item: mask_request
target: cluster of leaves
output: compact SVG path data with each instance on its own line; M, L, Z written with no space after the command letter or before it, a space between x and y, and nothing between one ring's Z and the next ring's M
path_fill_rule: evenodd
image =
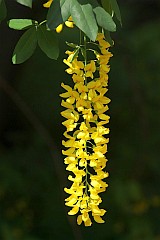
M29 58L33 53L36 48L38 42L39 47L44 51L47 56L52 59L57 59L59 54L58 41L58 40L54 31L48 31L45 24L42 23L38 24L38 22L30 19L13 19L9 21L9 27L13 29L19 30L23 30L27 29L27 30L21 37L17 44L13 53L12 62L15 64L19 64L23 62Z
M102 0L99 2L96 0L54 0L51 5L48 11L46 18L47 19L40 23L37 21L29 19L11 19L8 23L9 27L13 29L20 30L26 30L24 34L21 37L16 46L13 54L12 61L15 64L19 64L27 60L33 53L38 43L39 46L42 50L49 58L54 59L58 59L59 51L57 35L55 32L56 27L64 22L71 16L75 24L87 37L93 41L95 41L99 28L103 29L106 33L107 39L112 45L112 41L110 37L110 32L116 31L116 25L113 20L114 12L117 19L121 22L121 17L118 5L116 0ZM4 19L6 15L6 9L5 5L4 0L0 0L0 8L3 13L4 14L0 14L2 19ZM15 0L19 3L25 6L32 8L32 0Z

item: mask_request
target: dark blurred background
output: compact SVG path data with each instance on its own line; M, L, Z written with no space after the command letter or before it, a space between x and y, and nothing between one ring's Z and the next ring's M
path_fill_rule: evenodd
M110 125L110 140L108 156L109 162L106 168L110 173L108 190L102 194L103 202L101 206L108 210L105 216L106 224L94 224L89 228L77 226L75 217L67 217L68 207L63 206L66 195L63 191L64 187L69 185L61 151L61 140L64 129L61 124L62 119L60 115L61 107L59 94L63 91L60 86L61 82L68 82L69 78L64 71L65 67L63 63L64 53L67 48L65 41L76 41L76 30L65 29L59 36L60 44L60 56L58 61L50 60L37 48L35 54L24 64L13 66L11 60L13 50L22 32L9 29L5 20L0 26L0 240L51 240L55 239L84 240L160 240L160 163L159 159L160 127L160 0L119 0L123 23L123 29L118 25L118 31L112 35L115 45L111 50L115 56L110 60L111 67L109 89L109 96L111 100L109 113L111 117ZM47 10L42 7L43 1L35 1L33 10L24 7L11 0L7 1L8 14L7 19L16 18L32 18L40 21L44 20Z

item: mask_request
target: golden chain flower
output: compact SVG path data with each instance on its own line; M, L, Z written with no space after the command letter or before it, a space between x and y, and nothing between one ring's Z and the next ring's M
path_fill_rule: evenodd
M79 226L83 221L85 226L92 226L91 216L98 223L102 223L105 221L101 218L105 214L106 210L98 208L102 200L99 194L105 191L108 185L104 180L109 174L104 170L107 160L105 156L107 149L107 144L110 140L105 136L109 133L109 129L104 126L109 122L109 117L106 113L110 99L104 95L107 91L108 81L108 73L110 69L108 64L109 60L112 55L108 50L110 44L106 41L103 33L98 33L96 43L89 43L97 45L100 51L92 49L86 49L86 44L83 49L82 45L74 51L66 51L68 58L64 59L64 63L68 66L67 73L72 75L72 79L74 84L73 88L63 83L61 85L67 91L59 95L63 98L61 105L67 109L61 112L61 114L66 120L62 123L66 128L64 135L66 139L61 142L66 149L61 152L66 156L64 161L67 166L66 170L70 171L73 174L68 176L68 178L72 183L71 187L63 189L70 195L66 200L66 205L72 208L68 213L70 215L74 215L78 213L77 222ZM92 60L88 60L86 54L88 50L94 52L96 59ZM80 48L85 61L79 61L80 54L79 53Z

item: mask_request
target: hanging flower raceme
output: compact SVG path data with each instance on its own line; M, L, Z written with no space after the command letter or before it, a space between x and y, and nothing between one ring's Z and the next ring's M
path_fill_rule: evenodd
M70 28L73 28L74 27L74 23L73 22L72 17L69 17L67 21L65 21L65 25ZM64 24L63 23L61 24L56 28L56 32L59 33L63 30L63 26ZM44 4L43 5L44 7L49 8L50 7L52 2L54 1L52 0L50 0Z
M108 177L108 172L105 171L107 160L105 156L107 149L107 144L109 140L107 137L109 130L106 125L109 121L109 117L106 113L110 100L106 95L108 83L108 73L110 69L108 64L109 60L112 55L108 49L111 45L106 41L103 33L98 33L96 41L97 49L87 49L87 44L86 40L83 45L78 46L74 51L65 51L68 56L63 62L69 67L65 70L68 74L72 75L73 87L62 83L62 87L67 91L59 95L64 99L61 104L66 109L60 113L66 119L63 123L66 129L64 135L66 139L62 143L66 149L61 152L66 156L64 161L67 166L66 170L70 171L72 173L67 177L72 183L71 187L63 189L70 195L65 201L67 206L71 207L71 210L67 213L70 215L78 214L77 221L79 226L83 221L85 226L91 226L93 218L98 223L102 223L105 221L101 218L105 214L106 210L99 208L99 204L103 201L102 200L99 194L105 191L108 185L104 180L104 179ZM89 60L87 58L87 51L91 51L95 54L95 59ZM92 45L91 41L88 45Z

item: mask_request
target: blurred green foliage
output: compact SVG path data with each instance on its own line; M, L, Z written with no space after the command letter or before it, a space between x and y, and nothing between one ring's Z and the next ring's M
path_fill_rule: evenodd
M110 140L108 156L109 162L107 167L110 173L109 187L106 193L102 195L103 200L102 207L107 209L106 224L95 224L90 228L76 227L74 216L67 218L67 209L64 205L63 187L69 184L67 180L67 175L61 154L61 142L63 130L61 123L60 110L61 112L59 93L63 91L60 86L60 82L70 82L65 71L65 67L62 61L66 47L64 40L76 42L76 30L64 29L60 36L60 44L61 54L57 62L47 58L38 49L32 58L23 65L11 68L10 76L6 74L7 79L31 110L32 119L28 120L25 115L26 109L20 109L0 87L1 108L0 145L0 240L37 240L70 239L85 240L89 239L96 240L160 240L159 224L160 220L160 191L159 130L160 120L159 116L160 98L159 64L160 48L159 43L160 37L159 26L160 22L158 9L160 5L159 1L131 1L124 2L119 0L120 7L122 12L123 28L111 36L115 41L115 45L111 50L114 55L111 61L109 96L112 100L109 113L111 117L110 126ZM33 125L41 122L48 135L47 142L43 130L36 131ZM39 8L39 18L43 13L44 9ZM53 148L51 148L50 139L53 139ZM34 122L37 115L38 123ZM14 50L14 43L10 46Z

